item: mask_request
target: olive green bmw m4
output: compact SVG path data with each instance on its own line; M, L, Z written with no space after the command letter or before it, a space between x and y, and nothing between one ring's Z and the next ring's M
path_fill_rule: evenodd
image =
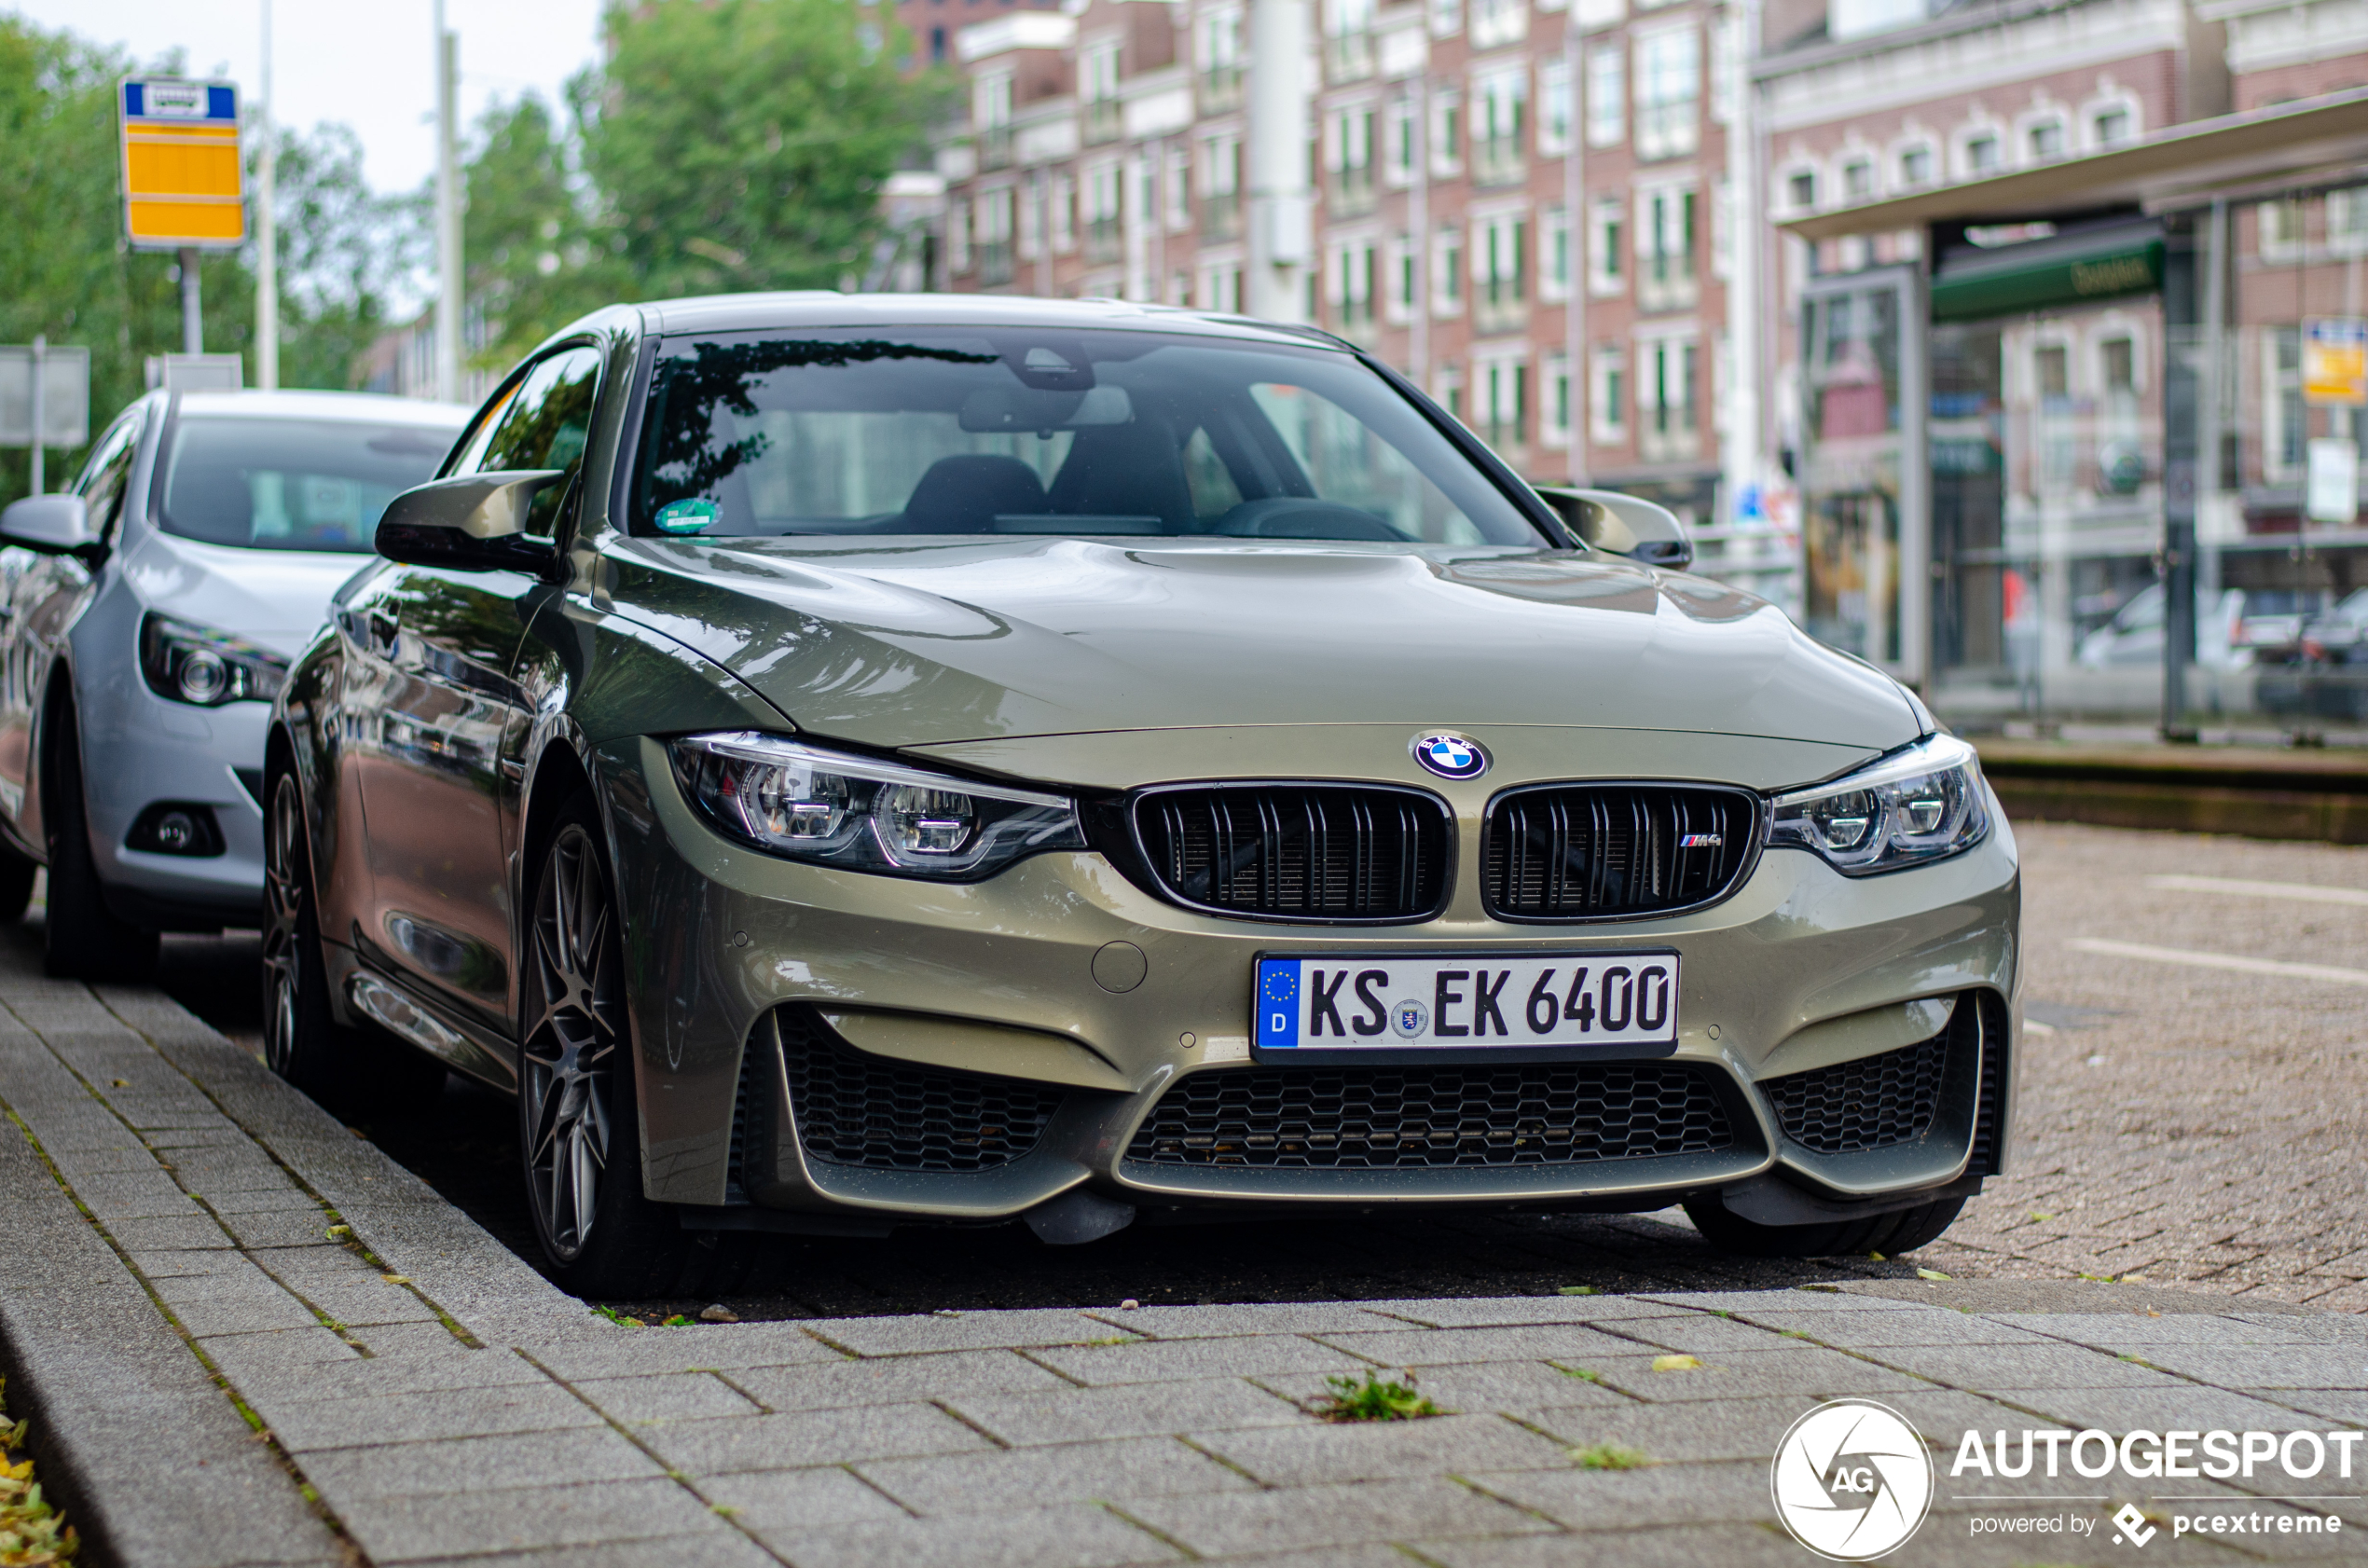
M1323 334L1159 308L967 296L774 295L611 308L558 335L506 378L430 483L388 507L377 562L348 584L278 698L267 765L268 1059L299 1085L388 1093L448 1067L516 1095L522 1175L550 1264L579 1293L686 1290L754 1231L880 1235L898 1226L1024 1221L1048 1243L1087 1242L1132 1223L1403 1206L1645 1212L1682 1203L1712 1245L1774 1255L1908 1249L1936 1236L2002 1162L2014 1116L2019 876L2014 842L1973 755L1888 675L1812 642L1776 608L1728 586L1591 549L1482 445L1388 368Z

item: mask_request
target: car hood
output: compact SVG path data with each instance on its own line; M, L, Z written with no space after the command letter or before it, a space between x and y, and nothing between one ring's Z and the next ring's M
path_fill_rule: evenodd
M1890 677L1809 640L1773 605L1719 584L1606 557L1523 549L1184 540L1123 544L1070 539L629 541L607 544L595 594L608 607L690 645L745 681L808 733L893 749L998 737L1187 727L1382 723L1440 727L1514 724L1758 736L1883 750L1914 739L1922 726L1911 703Z
M145 608L189 623L232 634L286 657L299 653L324 622L331 597L342 584L377 558L357 553L289 551L223 546L152 532L128 551L123 562L126 580Z

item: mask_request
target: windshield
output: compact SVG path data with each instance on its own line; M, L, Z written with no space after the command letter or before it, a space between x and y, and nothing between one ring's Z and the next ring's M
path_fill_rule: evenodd
M998 329L734 335L670 339L654 368L631 510L636 533L726 536L886 534L1182 535L1539 545L1542 534L1419 410L1345 352L1146 333Z
M459 429L346 421L206 416L177 418L165 464L158 522L169 532L211 543L267 549L370 553L379 518L393 495L431 480Z

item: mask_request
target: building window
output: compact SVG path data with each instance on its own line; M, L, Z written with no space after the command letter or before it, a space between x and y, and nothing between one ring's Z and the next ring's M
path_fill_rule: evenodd
M1391 103L1388 113L1387 132L1388 139L1387 164L1393 185L1402 186L1411 184L1417 169L1419 141L1414 107L1411 102L1401 101Z
M1571 287L1572 248L1571 227L1567 211L1558 205L1545 210L1540 227L1539 298L1558 302L1568 298Z
M1815 208L1817 196L1817 177L1811 171L1798 171L1788 176L1786 184L1786 203L1795 212L1806 212Z
M1331 207L1334 216L1352 216L1371 211L1377 199L1373 180L1373 141L1376 114L1370 106L1356 106L1333 115L1327 142L1332 179Z
M1529 367L1524 360L1489 360L1476 365L1476 431L1491 447L1501 451L1525 447L1528 441L1529 391Z
M2100 379L2107 396L2134 396L2137 390L2134 339L2125 334L2104 338L2100 345Z
M1698 297L1695 254L1697 239L1697 193L1692 187L1666 186L1640 192L1637 241L1639 306L1645 309L1666 309L1691 306Z
M1204 218L1202 227L1206 238L1236 239L1241 231L1240 181L1242 170L1241 142L1237 135L1221 135L1205 139L1203 144L1202 178Z
M2326 199L2326 237L2329 250L2335 254L2356 256L2368 253L2368 186L2329 191Z
M2100 147L2112 147L2130 139L2133 129L2132 116L2126 108L2114 107L2099 112L2091 121L2094 144Z
M942 25L930 28L929 52L931 63L944 63L946 57L946 31Z
M1640 454L1647 461L1672 461L1695 456L1699 447L1699 345L1691 337L1672 337L1639 343L1639 352L1643 363L1638 390Z
M1970 176L1981 177L1997 172L2001 163L2000 144L1996 135L1985 132L1968 138L1963 144L1965 169Z
M1470 19L1471 46L1475 50L1494 48L1521 41L1527 34L1528 0L1471 0Z
M1625 129L1625 70L1623 55L1617 46L1593 48L1588 56L1586 120L1589 144L1598 147L1616 145L1623 140Z
M1242 271L1238 264L1225 263L1205 266L1201 270L1199 309L1220 313L1238 313L1242 307Z
M1442 365L1436 378L1436 397L1445 407L1451 416L1462 422L1465 419L1466 408L1463 378L1460 367L1452 363Z
M2033 160L2049 160L2063 157L2066 149L2063 123L2058 120L2048 120L2031 126L2027 131L2026 142L2029 157Z
M1712 194L1711 230L1712 269L1714 276L1723 281L1731 276L1735 220L1733 186L1728 176L1722 172L1714 182Z
M1118 139L1122 131L1119 90L1122 45L1116 39L1094 45L1084 51L1080 69L1083 104L1083 138L1091 144Z
M1927 144L1906 148L1900 155L1900 177L1902 186L1909 189L1931 185L1934 177L1933 150Z
M1167 226L1172 230L1181 231L1191 227L1192 206L1192 156L1189 148L1177 147L1169 154L1167 175Z
M1327 68L1330 79L1336 82L1358 80L1371 76L1373 68L1372 27L1374 0L1328 0L1325 9Z
M1842 171L1842 185L1846 202L1856 203L1870 199L1874 194L1874 170L1872 162L1864 158L1855 158L1844 164Z
M1476 223L1472 240L1473 300L1476 330L1483 333L1513 330L1526 321L1526 257L1529 226L1525 216L1518 212L1486 216Z
M2262 363L2265 381L2262 424L2262 478L2270 483L2296 481L2303 475L2307 437L2307 408L2302 392L2299 326L2273 326L2264 329Z
M1591 439L1598 445L1618 445L1626 442L1628 383L1626 352L1619 348L1598 348L1592 351L1590 366L1590 420Z
M1432 274L1434 281L1433 311L1438 314L1460 314L1463 307L1464 237L1460 228L1441 227L1435 239Z
M1641 158L1658 158L1692 154L1698 146L1700 84L1700 34L1692 26L1652 34L1638 40L1636 155Z
M1452 93L1443 93L1433 99L1430 133L1431 172L1435 177L1452 178L1462 172L1461 140L1464 121L1460 98Z
M957 199L949 205L946 222L947 268L950 276L969 272L971 265L971 240L972 236L971 203Z
M1591 210L1589 246L1589 285L1590 294L1600 297L1619 295L1625 288L1624 251L1625 240L1624 206L1618 199L1600 199Z
M1541 443L1547 447L1566 447L1570 445L1572 424L1572 388L1569 363L1563 355L1553 355L1545 362L1543 379L1546 401L1545 417L1540 433Z
M1049 184L1048 194L1050 240L1052 251L1056 254L1069 254L1077 248L1076 217L1077 185L1070 175L1064 173L1053 176Z
M973 86L973 122L977 132L980 168L986 169L1008 167L1012 160L1012 137L1011 127L1013 78L1012 73L1003 70L980 76Z
M1387 260L1387 305L1389 317L1393 324L1407 324L1417 313L1420 298L1418 247L1411 237L1401 235L1390 242Z
M1721 125L1731 124L1736 120L1743 90L1744 55L1742 17L1736 7L1728 7L1713 25L1710 83L1712 117Z
M1219 112L1238 106L1242 99L1244 76L1243 14L1236 7L1205 12L1200 21L1199 38L1200 104L1204 112Z
M1083 196L1086 255L1089 262L1105 263L1119 259L1122 249L1122 207L1123 170L1114 161L1089 167L1085 173Z
M1475 182L1484 184L1503 184L1521 179L1523 167L1522 144L1527 91L1526 69L1494 72L1476 80L1471 131Z
M1541 156L1560 156L1567 152L1570 145L1573 118L1573 78L1569 60L1561 58L1541 67L1539 81L1540 113L1538 119L1537 150Z
M2304 247L2303 213L2301 201L2292 198L2259 202L2255 208L2258 228L2258 252L2265 258L2292 259L2299 256Z
M1010 282L1013 275L1014 190L1010 186L981 193L976 209L976 253L981 282L986 286Z
M1361 337L1369 336L1374 321L1377 251L1371 241L1351 241L1332 246L1326 282L1335 328L1347 337Z

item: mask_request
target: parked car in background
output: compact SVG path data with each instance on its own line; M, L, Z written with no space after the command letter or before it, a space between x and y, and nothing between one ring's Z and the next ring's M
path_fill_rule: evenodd
M1973 753L1889 675L1810 640L1777 607L1722 585L1590 548L1462 425L1383 364L1329 335L1159 307L983 296L779 295L618 306L567 328L502 382L435 480L387 508L377 564L346 585L279 695L268 753L269 1060L298 1084L334 1082L365 1020L518 1099L520 1176L554 1276L594 1297L712 1288L750 1232L878 1235L896 1226L1024 1221L1047 1242L1087 1242L1137 1220L1439 1207L1649 1211L1681 1201L1714 1245L1785 1255L1909 1250L1938 1234L2001 1163L2011 1126L2019 904L2016 846Z
M2080 665L2092 668L2160 667L2163 660L2167 595L2158 582L2135 593L2104 625L2088 633L2079 643L2075 654ZM2252 648L2239 644L2239 629L2245 617L2246 595L2233 587L2210 598L2199 593L2196 603L2196 663L2210 668L2240 668L2252 662Z
M2356 589L2328 609L2308 618L2298 631L2290 653L2260 677L2255 696L2265 710L2283 716L2331 719L2340 722L2368 720L2368 588Z
M0 516L0 917L14 919L26 907L37 866L47 866L47 957L52 973L90 977L136 975L153 961L158 932L258 926L263 888L262 763L268 709L292 658L319 626L331 594L367 557L387 501L434 474L466 417L466 409L387 397L327 392L155 393L134 402L103 431L68 491L20 500Z

